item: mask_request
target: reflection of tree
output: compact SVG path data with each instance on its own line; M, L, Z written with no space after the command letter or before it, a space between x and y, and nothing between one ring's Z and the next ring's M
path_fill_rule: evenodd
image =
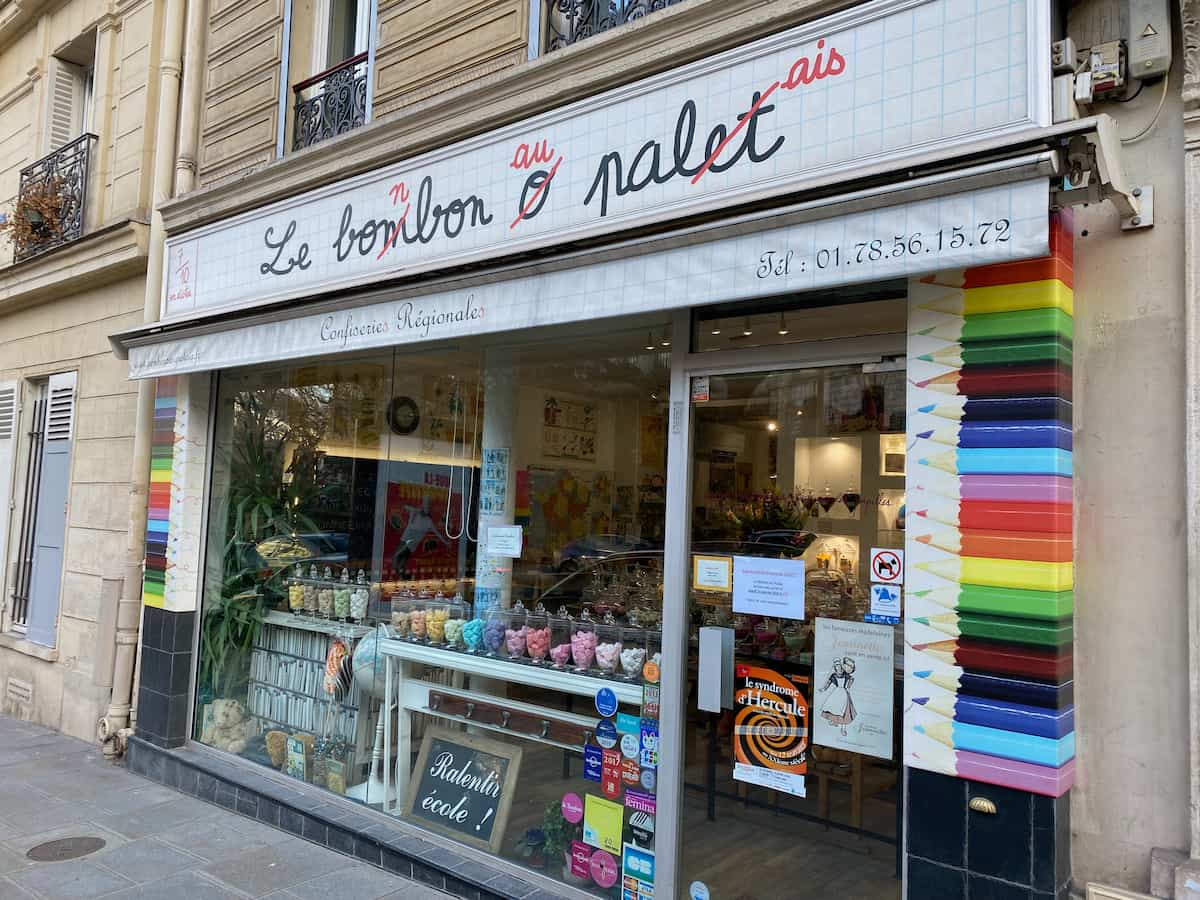
M736 538L745 540L758 532L780 530L803 531L809 515L800 494L796 493L783 494L775 492L764 492L745 497L735 497L722 500L721 504L724 518L735 532Z

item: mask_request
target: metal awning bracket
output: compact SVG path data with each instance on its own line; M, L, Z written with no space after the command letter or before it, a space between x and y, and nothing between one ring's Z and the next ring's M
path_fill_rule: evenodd
M1122 230L1138 230L1153 226L1153 189L1151 185L1134 186L1129 183L1124 170L1120 139L1113 119L1107 115L1099 115L1085 120L1090 127L1085 131L1064 135L1062 145L1066 161L1065 170L1060 184L1053 189L1054 201L1059 207L1112 201L1120 213Z

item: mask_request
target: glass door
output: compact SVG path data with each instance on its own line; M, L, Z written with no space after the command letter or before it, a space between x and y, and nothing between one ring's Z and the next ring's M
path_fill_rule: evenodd
M898 587L871 588L899 558L875 553L876 576L871 575L873 551L901 550L904 531L904 371L896 364L883 363L712 375L690 379L691 510L688 585L688 630L680 871L681 896L723 900L817 900L821 898L900 898L896 841L901 808L898 727L902 661Z

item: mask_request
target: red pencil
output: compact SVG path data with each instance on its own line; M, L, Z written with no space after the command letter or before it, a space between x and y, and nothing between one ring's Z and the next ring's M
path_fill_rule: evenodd
M1071 675L1073 671L1073 655L1054 649L1042 649L1018 645L966 639L959 639L912 645L913 649L926 654L944 663L986 672L1019 675L1048 680L1057 680Z
M1072 533L1072 503L1006 501L1002 500L954 500L928 495L920 500L924 507L914 510L916 516L940 523L965 529L994 530L1068 535Z
M1062 399L1072 399L1072 380L1069 368L1049 365L1039 365L1024 367L968 367L917 382L915 386L950 394L974 397L1007 396L1026 394L1058 396Z

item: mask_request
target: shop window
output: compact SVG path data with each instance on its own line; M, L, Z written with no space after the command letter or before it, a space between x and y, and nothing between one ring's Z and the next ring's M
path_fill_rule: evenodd
M643 727L642 684L660 651L670 337L662 322L626 331L518 343L389 353L223 373L219 381L195 728L196 739L564 880L596 886L589 866L600 841L620 865L623 807L603 800L595 705L598 690L610 688L623 730ZM655 758L637 789L653 797ZM620 779L619 763L603 772Z

